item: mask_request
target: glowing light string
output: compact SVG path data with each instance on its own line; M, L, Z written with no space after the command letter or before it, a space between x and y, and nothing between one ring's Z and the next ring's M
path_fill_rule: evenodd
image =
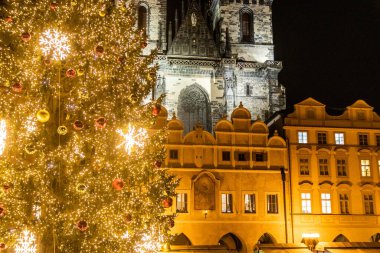
M147 133L146 129L141 128L137 130L133 125L132 127L129 123L128 128L128 132L126 133L119 129L117 131L124 139L125 140L116 147L119 148L122 146L124 146L125 151L130 155L134 147L136 147L136 146L140 148L144 147L144 142L147 137Z
M6 129L6 124L5 120L1 120L0 123L0 155L2 155L4 151L5 147L6 138L7 134Z
M20 238L17 240L17 244L15 248L15 253L35 253L37 252L36 239L33 233L28 230L24 230L21 234Z
M50 30L45 31L40 38L40 43L41 49L44 55L46 56L50 56L55 60L61 60L65 59L68 54L70 50L70 46L68 43L68 37L66 36L62 33L56 30L52 30L48 29Z

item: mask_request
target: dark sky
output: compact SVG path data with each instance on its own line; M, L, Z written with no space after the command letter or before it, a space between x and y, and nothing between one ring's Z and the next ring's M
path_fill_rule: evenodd
M283 61L283 69L280 74L279 80L286 88L288 107L310 96L331 107L346 107L358 99L364 99L380 113L380 0L343 0L339 1L329 0L274 0L273 7L273 19L275 54L275 59Z

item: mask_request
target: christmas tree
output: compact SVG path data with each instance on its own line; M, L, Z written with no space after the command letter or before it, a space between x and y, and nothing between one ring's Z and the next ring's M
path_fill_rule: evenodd
M145 102L155 84L157 67L154 63L155 53L142 57L142 51L146 44L145 32L136 28L135 6L129 1L89 0L54 1L46 0L2 0L0 4L0 205L0 251L13 248L17 252L156 252L168 239L168 232L173 223L173 217L165 215L165 208L170 206L177 180L160 167L165 155L164 144L165 132L152 128L160 108L157 101Z

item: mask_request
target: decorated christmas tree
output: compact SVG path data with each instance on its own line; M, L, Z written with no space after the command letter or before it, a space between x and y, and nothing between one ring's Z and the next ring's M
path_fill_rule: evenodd
M151 129L161 108L157 101L145 102L156 82L154 54L142 57L142 51L146 44L145 31L137 29L133 2L126 1L86 0L57 1L45 0L2 0L0 4L0 222L0 251L10 249L16 252L140 252L156 252L168 239L168 232L173 223L173 217L165 215L165 207L170 207L177 180L160 167L165 155L164 145L165 131Z

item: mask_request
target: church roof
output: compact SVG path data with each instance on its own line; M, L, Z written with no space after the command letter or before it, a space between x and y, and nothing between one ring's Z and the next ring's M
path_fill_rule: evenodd
M216 46L212 35L202 14L199 6L196 1L192 0L186 15L181 25L178 30L172 43L169 48L168 55L194 56L203 57L219 57L219 52Z

